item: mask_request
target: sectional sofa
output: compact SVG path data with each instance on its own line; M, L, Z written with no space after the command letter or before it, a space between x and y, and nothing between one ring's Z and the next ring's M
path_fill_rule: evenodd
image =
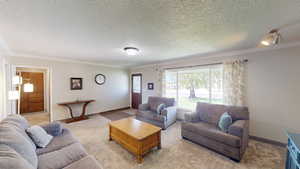
M0 168L3 169L102 169L101 165L99 164L93 156L88 155L86 151L80 143L74 138L69 130L58 123L51 123L42 127L46 130L47 133L53 136L52 141L44 148L37 148L29 136L27 135L26 130L29 126L28 122L22 116L14 115L7 118L0 122Z

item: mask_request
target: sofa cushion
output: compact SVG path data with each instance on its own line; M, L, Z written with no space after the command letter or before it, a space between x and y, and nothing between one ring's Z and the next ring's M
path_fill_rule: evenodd
M34 149L36 149L36 147L32 140L31 139L28 135L25 130L30 126L27 120L23 117L19 115L10 115L2 121L0 122L0 126L10 126L14 127L14 129L25 137L31 144Z
M9 116L2 121L0 122L3 123L12 123L16 125L24 130L25 130L29 127L30 127L29 123L28 122L23 116L19 115L11 115Z
M71 164L64 168L62 169L88 169L86 168L91 169L102 169L102 167L93 156L87 156L83 158L82 159Z
M62 129L61 135L55 136L47 146L48 147L42 148L38 148L36 149L36 153L39 155L47 153L58 150L69 145L77 142L78 141L74 138L69 129L63 128L65 129Z
M26 131L30 137L31 137L34 142L38 147L42 147L43 148L47 146L53 138L53 136L49 135L43 128L37 125L35 125L30 127L26 130Z
M233 121L240 120L249 120L249 112L247 107L231 106L227 106L227 111L230 115L232 117Z
M61 169L69 165L74 162L79 160L88 155L80 143L75 143L70 145L56 151L51 152L43 154L38 156L38 169Z
M162 115L157 114L156 112L150 111L140 111L137 113L137 117L138 116L151 120L163 122L166 120L166 117Z
M241 143L241 141L239 137L235 136L225 133L218 129L215 125L207 123L201 122L195 123L191 123L183 122L182 125L182 129L185 130L192 132L216 141L221 142L228 145L235 147L240 147Z
M158 97L152 97L154 96L148 98L148 102L150 110L155 112L157 108L158 105L163 103L164 105L165 103L166 107L174 106L175 102L175 99L174 98Z
M221 105L217 104L213 104L198 102L197 104L196 111L198 114L200 118L200 120L205 122L215 124L217 125L219 120L219 119L224 112L228 112L228 113L232 118L233 121L240 120L248 120L249 118L249 114L248 109L247 107L229 106Z
M34 167L32 165L13 149L6 145L2 144L0 146L0 168L3 169L34 169Z
M203 103L199 103L201 102L197 103L196 112L199 114L200 120L205 122L210 123L217 125L220 118L223 113L226 112L226 106L222 105L213 104Z
M35 151L36 149L36 147L32 145L32 142L28 140L29 139L25 137L19 132L18 132L15 126L6 124L1 124L0 127L0 144L4 144L7 145L13 149L17 152L25 159L35 168L37 167L37 156Z

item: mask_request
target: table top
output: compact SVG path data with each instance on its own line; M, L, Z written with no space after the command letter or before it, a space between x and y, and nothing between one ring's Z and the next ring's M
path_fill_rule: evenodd
M109 125L120 130L125 133L135 138L136 139L141 140L147 137L160 131L161 131L161 128L158 127L148 123L143 122L139 120L137 120L132 117L128 118L127 118L116 121L111 122Z
M77 104L90 102L94 102L96 100L79 100L75 101L67 102L57 103L59 105L75 104Z

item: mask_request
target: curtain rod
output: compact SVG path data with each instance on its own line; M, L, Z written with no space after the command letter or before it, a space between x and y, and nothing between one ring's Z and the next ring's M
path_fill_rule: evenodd
M205 64L197 65L187 66L177 67L165 68L165 70L180 69L186 68L190 68L202 66L206 66L219 65L224 63L222 62L216 62L218 63ZM241 60L244 62L248 62L248 59L243 59L245 60Z

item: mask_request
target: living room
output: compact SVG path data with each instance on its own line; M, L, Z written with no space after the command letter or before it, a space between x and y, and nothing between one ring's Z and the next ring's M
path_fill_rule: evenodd
M98 0L88 1L19 1L9 0L0 2L0 168L7 169L15 168L26 169L66 169L87 168L96 169L141 168L191 168L218 168L259 169L300 168L299 119L298 107L299 103L300 45L300 3L292 0L284 1L277 0L269 1L210 1L181 0L175 1L102 1ZM42 84L33 78L39 72L43 72ZM29 112L23 112L24 104Z

